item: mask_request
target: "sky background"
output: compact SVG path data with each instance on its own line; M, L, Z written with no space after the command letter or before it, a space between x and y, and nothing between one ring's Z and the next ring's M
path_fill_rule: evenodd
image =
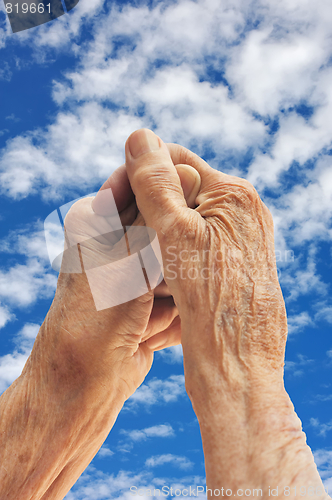
M19 376L54 296L57 276L49 264L43 230L43 220L60 205L97 190L107 177L124 162L124 143L129 134L141 126L153 129L166 142L178 142L200 155L214 168L251 180L274 217L278 271L288 313L289 335L286 355L285 384L298 413L324 483L332 492L332 347L331 252L332 228L332 3L328 0L203 0L107 2L100 0L81 0L71 12L50 23L13 35L0 1L0 362L0 393ZM150 374L125 406L103 447L65 499L69 500L130 499L129 486L147 487L205 485L204 461L198 424L184 387L181 346L157 354Z

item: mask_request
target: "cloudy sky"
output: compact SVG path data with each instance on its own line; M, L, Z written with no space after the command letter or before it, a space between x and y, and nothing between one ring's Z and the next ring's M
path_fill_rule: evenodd
M97 190L112 171L124 162L124 142L131 132L143 126L152 129L167 142L177 142L197 152L215 168L251 180L274 216L279 277L288 311L289 335L286 357L285 384L300 417L325 485L332 491L332 349L331 250L332 228L332 3L328 0L174 0L170 1L142 0L123 1L83 0L69 13L48 24L13 35L0 2L0 229L0 392L4 391L20 373L54 295L57 275L49 265L42 225L48 214L63 204ZM198 425L184 388L181 347L176 347L155 355L154 365L145 382L127 403L100 452L66 498L70 500L129 499L129 487L191 486L204 484L204 464Z

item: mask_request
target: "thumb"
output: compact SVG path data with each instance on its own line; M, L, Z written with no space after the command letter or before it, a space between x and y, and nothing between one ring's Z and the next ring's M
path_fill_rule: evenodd
M129 180L136 199L137 205L145 220L147 225L155 230L158 236L165 235L169 228L174 227L184 219L188 220L188 212L195 213L188 208L181 184L180 178L170 156L168 149L161 139L148 129L141 129L131 134L127 141L125 149L126 155L126 166ZM181 172L181 176L190 175L190 169L185 172ZM188 192L188 177L185 183Z

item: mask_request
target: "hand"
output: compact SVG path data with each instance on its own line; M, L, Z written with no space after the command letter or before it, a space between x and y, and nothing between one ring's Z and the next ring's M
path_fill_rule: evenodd
M148 225L157 232L163 256L165 280L179 310L181 319L189 327L183 328L182 339L186 370L191 372L194 386L200 381L200 369L211 372L217 368L221 375L234 389L248 378L248 371L258 376L276 374L282 381L287 326L284 302L278 280L274 251L273 222L270 212L262 202L253 186L245 180L214 170L201 159L181 146L169 145L169 149L152 132L141 130L132 134L126 145L126 163L129 179L136 197L138 206ZM202 182L196 201L196 209L187 208L175 167L176 163L188 163L199 172ZM213 332L204 341L198 324ZM149 139L151 151L144 142L145 137Z
M0 447L1 451L0 498L41 499L62 499L91 461L108 435L125 401L142 382L152 363L154 349L143 340L158 337L156 347L160 348L180 342L180 329L175 305L164 283L156 289L130 301L113 307L100 307L99 300L106 302L110 299L104 287L117 281L119 288L114 292L121 294L127 278L133 284L136 275L122 265L127 253L123 255L123 231L113 232L115 219L110 216L109 210L114 211L107 187L112 190L123 225L143 225L143 219L138 213L125 169L121 167L108 179L96 198L83 199L73 205L65 220L65 233L68 244L64 254L54 302L37 336L34 346L21 375L0 398ZM191 203L186 193L200 183L199 175L188 166L179 166L178 170L186 198ZM112 269L110 284L108 270ZM91 288L91 275L95 280ZM120 276L118 268L125 272Z
M109 293L107 284L111 284L114 291L114 281L118 279L114 292L120 294L127 281L133 286L134 274L126 269L123 276L122 258L128 256L125 236L122 231L114 231L114 205L109 189L113 192L115 203L123 226L144 226L144 220L138 212L135 200L129 184L124 165L118 169L105 183L95 199L89 198L81 199L72 206L64 220L66 239L70 248L65 251L55 299L48 317L57 325L57 329L52 328L48 329L48 335L53 337L56 330L57 341L62 347L61 363L63 367L72 366L72 356L79 366L80 373L84 373L87 381L93 377L115 384L124 402L143 381L152 364L154 350L179 344L181 340L181 327L176 306L164 282L155 289L132 300L113 307L108 307ZM180 165L177 170L185 192L199 189L200 179L198 173L190 167ZM101 310L96 310L96 292L101 300L105 299L106 307ZM117 259L121 259L115 262L120 272L115 273L113 267L110 273L108 268ZM82 262L85 273L78 273ZM152 344L145 343L146 339L151 339ZM52 346L56 340L49 339ZM188 203L193 203L187 195Z
M245 489L261 488L263 499L269 496L268 489L290 485L298 489L304 485L315 491L320 499L327 498L299 420L283 385L284 356L287 330L286 311L278 280L274 251L273 222L270 212L262 202L253 186L245 180L216 171L191 152L177 145L166 145L150 131L142 129L132 134L126 144L126 166L130 183L135 194L138 207L148 225L157 232L162 253L165 280L173 297L181 319L181 339L184 357L185 384L200 425L205 461L207 487L210 491L209 498L215 498L221 487L232 489L234 498L242 498ZM196 199L195 209L187 207L174 164L187 163L198 171L201 178L201 187Z

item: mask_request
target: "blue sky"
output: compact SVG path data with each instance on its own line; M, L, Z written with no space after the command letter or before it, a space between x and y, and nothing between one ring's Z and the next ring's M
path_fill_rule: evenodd
M46 25L12 35L2 4L0 14L0 194L0 392L4 391L20 373L54 295L57 275L49 265L43 231L43 221L56 207L94 191L124 160L124 142L131 132L143 126L151 128L167 142L179 142L204 157L215 168L250 179L274 216L279 277L288 311L289 333L286 357L285 383L300 418L325 484L332 492L332 337L331 263L332 171L332 59L331 30L332 3L328 0L307 1L301 0L228 0L105 2L101 0L81 0L72 12ZM204 484L204 465L198 425L184 388L181 348L177 347L156 355L154 365L142 387L129 400L100 452L66 498L70 500L129 499L129 486Z

